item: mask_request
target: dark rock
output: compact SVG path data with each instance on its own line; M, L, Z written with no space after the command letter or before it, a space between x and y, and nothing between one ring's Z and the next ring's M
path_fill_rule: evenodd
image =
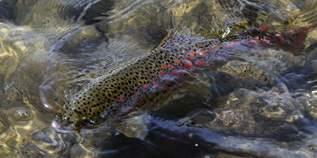
M0 2L0 21L12 21L15 17L15 10L16 12L15 8L16 0L3 0L1 1Z

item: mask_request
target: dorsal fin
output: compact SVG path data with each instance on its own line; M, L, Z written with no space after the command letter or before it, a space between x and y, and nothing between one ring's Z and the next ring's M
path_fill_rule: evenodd
M173 48L179 48L186 47L186 46L206 40L203 36L195 35L191 33L189 29L185 29L181 31L178 31L174 29L170 29L172 30L169 30L167 35L163 38L162 42L160 43L158 48L170 49Z
M287 22L286 20L287 26L288 31L290 29L304 27L308 27L312 29L316 27L317 27L317 2L313 2L305 5L303 9L296 13L290 18L289 18Z
M194 35L190 33L190 31L185 29L185 30L180 32L175 30L169 30L168 34L166 36L159 45L159 46L152 50L152 53L161 52L166 52L180 54L184 53L187 51L198 49L208 49L217 45L221 42L219 39L208 39L202 36L198 35Z
M167 34L162 40L158 46L160 48L164 48L164 47L169 40L170 39L174 38L174 37L176 33L176 31L172 29L173 30L168 30Z

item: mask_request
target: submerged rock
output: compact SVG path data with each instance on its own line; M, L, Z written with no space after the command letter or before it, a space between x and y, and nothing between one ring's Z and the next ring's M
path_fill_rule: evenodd
M274 83L274 79L266 72L257 67L257 66L247 62L232 60L234 61L230 61L220 68L218 71L220 71L242 79L250 79L256 81L257 81L266 85L271 85Z
M42 36L34 33L32 29L28 27L20 27L10 24L0 23L0 42L1 46L0 59L0 76L7 80L14 73L21 62L25 57L37 52L41 52L45 47L47 40Z
M5 133L8 129L10 126L10 124L6 115L1 113L0 118L0 135L2 135L2 138L4 134L5 136Z
M197 118L193 118L195 126L196 125L205 127L226 133L235 133L250 136L272 137L276 139L282 139L289 140L301 138L301 133L296 125L296 122L300 122L303 117L303 114L305 106L301 103L294 99L287 93L274 92L274 90L266 92L258 92L242 89L235 91L226 98L223 103L218 103L216 108L209 113L211 114L200 116L196 114ZM198 123L204 117L206 116L214 119L207 122Z
M3 0L1 1L0 2L0 21L12 21L10 20L14 19L15 15L15 6L16 0Z
M31 110L25 107L15 107L17 108L13 108L9 110L9 115L12 122L12 124L24 124L32 120L33 119L33 115Z

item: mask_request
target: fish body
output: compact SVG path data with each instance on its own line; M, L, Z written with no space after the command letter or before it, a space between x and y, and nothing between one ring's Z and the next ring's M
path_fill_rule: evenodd
M275 36L271 35L265 40L256 37L240 40L235 40L227 42L222 42L218 39L206 39L202 37L196 37L172 32L165 38L161 44L148 55L140 58L135 62L124 67L108 75L102 76L97 78L75 96L70 103L66 105L63 113L61 119L68 124L72 124L77 128L81 128L84 122L96 123L100 120L104 121L108 119L112 119L119 115L129 113L135 106L132 98L142 98L141 93L149 89L149 87L155 87L162 77L166 76L183 69L190 70L202 67L217 67L217 65L225 64L234 54L236 49L248 49L252 47L265 47L275 45L269 40L276 40Z
M81 126L80 124L86 121L91 121L101 119L99 118L106 119L127 111L122 106L128 105L127 106L129 110L129 102L131 97L137 93L151 86L165 74L172 72L174 70L184 68L190 69L193 65L193 64L190 58L194 56L204 56L206 52L216 46L221 42L218 40L209 40L199 37L190 39L189 37L174 33L170 33L168 37L159 47L155 49L148 55L138 59L134 63L127 65L119 70L112 73L112 74L99 77L93 81L73 98L70 103L64 106L64 113L61 119L69 123L75 124L75 126Z

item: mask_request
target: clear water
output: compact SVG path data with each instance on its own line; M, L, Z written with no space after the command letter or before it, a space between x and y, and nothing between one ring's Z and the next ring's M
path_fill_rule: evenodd
M117 129L101 128L90 130L83 130L79 133L55 129L53 122L59 109L78 91L93 79L130 62L135 58L150 52L164 37L169 29L173 29L210 38L223 36L265 23L273 26L277 32L316 23L315 15L316 0L272 0L267 2L258 0L67 0L0 0L0 157L24 157L28 158L47 157L108 157L118 158L135 157L147 157L221 158L248 158L252 157L275 158L312 158L317 157L317 90L316 29L310 32L305 42L305 48L295 53L277 48L261 49L247 49L242 51L252 52L227 63L228 67L240 69L245 63L251 64L255 72L263 72L278 82L272 85L261 85L258 78L240 78L235 74L229 74L224 71L203 71L196 74L195 79L186 81L178 88L167 95L162 94L157 105L159 110L140 113L117 125ZM293 23L287 25L284 21L292 21L296 15L301 15Z

